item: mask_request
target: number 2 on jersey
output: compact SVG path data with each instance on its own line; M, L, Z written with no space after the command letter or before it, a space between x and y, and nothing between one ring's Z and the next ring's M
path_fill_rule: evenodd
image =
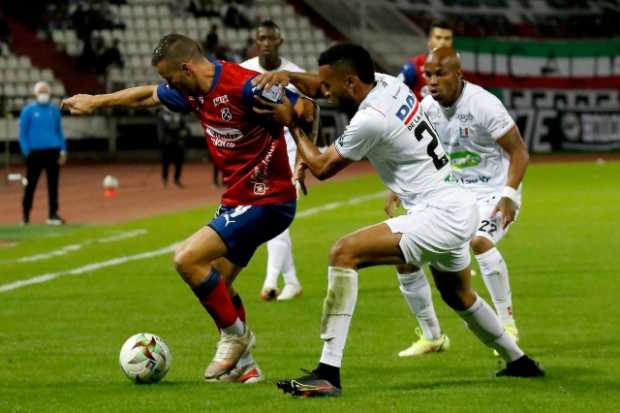
M423 119L414 129L414 134L418 142L427 137L431 140L430 141L427 147L427 153L432 159L434 165L438 170L442 168L449 163L449 157L444 153L440 158L435 151L439 145L439 142L436 133L432 127Z

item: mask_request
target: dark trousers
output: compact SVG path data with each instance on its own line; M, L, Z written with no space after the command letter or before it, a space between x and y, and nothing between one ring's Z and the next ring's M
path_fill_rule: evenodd
M178 183L180 182L185 155L184 147L176 143L169 143L163 145L162 150L162 178L165 184L168 179L168 173L170 164L173 163L174 165L174 181Z
M27 184L25 189L22 203L24 220L28 220L32 207L34 194L41 173L45 168L47 180L48 195L49 217L56 216L58 209L58 193L59 173L60 167L58 163L60 152L57 148L47 150L32 150L27 159Z

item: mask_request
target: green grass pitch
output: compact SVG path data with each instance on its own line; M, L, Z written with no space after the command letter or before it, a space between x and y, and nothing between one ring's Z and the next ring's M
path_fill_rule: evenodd
M265 303L258 299L266 262L264 246L236 282L248 310L248 321L259 337L254 354L267 376L267 382L255 385L205 384L200 378L213 353L216 337L211 320L171 267L171 252L68 276L68 270L165 247L190 235L213 215L213 206L113 226L0 228L0 239L19 238L19 245L0 249L0 286L44 274L60 274L59 278L0 293L0 412L309 412L326 411L349 412L611 412L620 410L620 283L619 190L620 163L610 162L600 165L592 163L538 164L531 166L526 179L522 216L499 246L509 265L517 321L521 332L523 348L546 367L548 377L534 380L493 378L500 362L468 332L459 318L433 293L444 331L452 338L450 352L413 359L399 359L395 354L410 344L415 324L399 292L394 268L380 267L361 270L359 297L343 363L343 396L338 399L295 399L280 393L273 384L277 378L300 374L299 368L314 368L322 345L317 335L326 281L326 264L329 247L338 237L360 227L383 220L383 198L376 197L354 204L345 204L297 219L292 227L296 265L305 290L302 299L285 303ZM160 384L135 386L124 377L118 365L118 350L127 337L142 330L162 336L173 352L173 368ZM310 196L300 202L298 212L384 190L377 177L361 177L312 187ZM146 233L112 242L101 241L124 231L144 229ZM473 278L477 291L488 298L480 277ZM63 251L46 259L33 259L37 254Z

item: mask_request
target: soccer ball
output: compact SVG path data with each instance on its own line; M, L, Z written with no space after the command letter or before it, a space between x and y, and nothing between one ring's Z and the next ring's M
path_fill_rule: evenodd
M162 339L154 334L146 333L139 333L128 338L122 346L119 359L121 368L128 378L136 383L154 383L160 381L166 374L171 364L172 357L168 347Z

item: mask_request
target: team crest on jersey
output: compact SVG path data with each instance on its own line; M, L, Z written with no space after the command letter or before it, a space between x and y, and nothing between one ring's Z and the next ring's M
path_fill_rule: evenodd
M233 117L231 112L230 109L231 108L225 107L221 109L221 116L223 120L227 121L231 121Z
M264 183L254 183L254 187L253 190L254 194L259 195L264 195L266 192L267 187L266 186Z

